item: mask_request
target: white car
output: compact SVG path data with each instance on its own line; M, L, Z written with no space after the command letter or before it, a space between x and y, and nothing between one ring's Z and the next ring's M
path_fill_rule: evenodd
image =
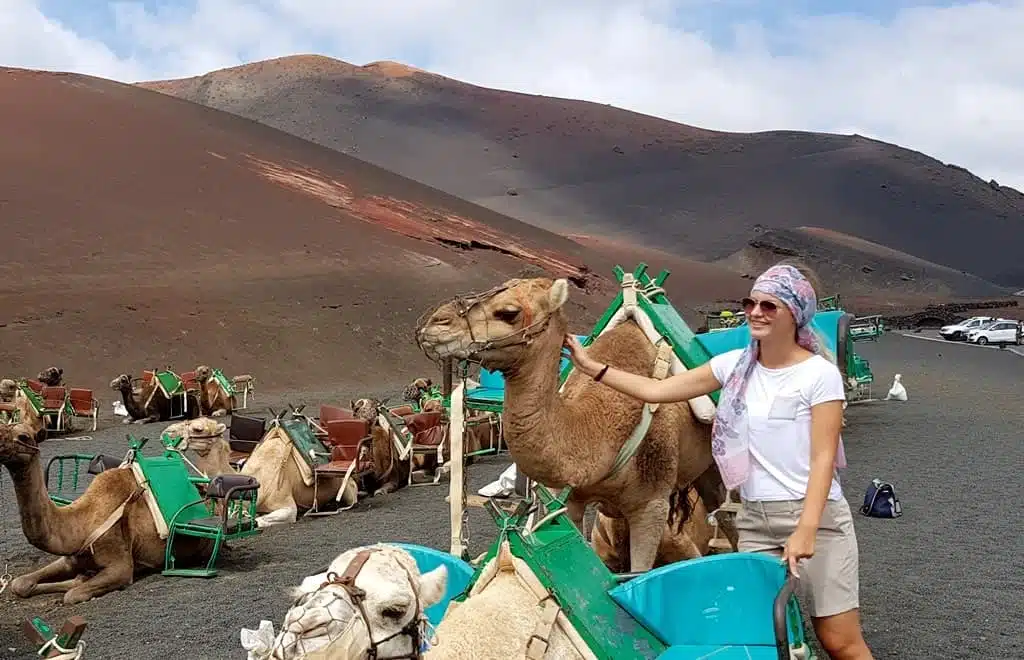
M940 328L939 333L942 338L949 340L962 340L967 338L967 334L972 330L979 329L983 326L993 321L998 320L994 317L982 316L975 316L956 324L944 326Z
M1024 343L1022 336L1022 321L1000 319L985 325L981 328L970 330L967 335L967 342L984 345L989 344L1020 344Z

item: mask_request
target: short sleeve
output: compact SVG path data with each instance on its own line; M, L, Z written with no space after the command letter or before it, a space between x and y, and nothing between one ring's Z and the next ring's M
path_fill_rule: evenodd
M723 386L738 362L744 349L735 349L712 357L710 361L710 366L714 375L718 381L720 386Z
M811 388L809 405L813 407L820 403L838 400L846 401L844 383L838 367L822 357L820 361L821 366Z

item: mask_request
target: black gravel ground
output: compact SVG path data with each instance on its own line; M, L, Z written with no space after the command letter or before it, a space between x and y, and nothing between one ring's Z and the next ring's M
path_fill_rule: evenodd
M872 477L893 481L904 507L904 516L893 521L855 517L861 552L861 597L865 634L876 658L1024 658L1024 625L1021 620L1024 585L1024 543L1021 538L1021 519L1013 497L1020 492L1020 466L1024 465L1024 357L1003 352L888 335L879 342L857 345L876 371L876 396L884 397L894 373L901 373L910 398L907 402L877 402L849 407L845 439L850 466L843 475L844 491L855 509ZM220 560L221 573L214 579L145 577L127 589L69 609L55 596L39 596L23 602L6 593L0 599L0 658L34 658L18 627L22 620L39 614L55 625L74 613L87 618L87 659L188 657L198 659L244 658L238 631L269 618L277 627L287 607L283 590L320 569L346 548L383 540L408 541L448 549L447 483L440 486L420 486L364 501L348 512L274 528L224 550ZM20 530L10 481L5 471L0 489L0 562L9 561L16 576L49 558L27 544ZM128 427L112 425L108 406L106 425L89 440L47 440L43 457L75 451L123 453L126 428L156 439L164 424ZM494 536L494 526L482 509L470 508L470 553L481 553ZM252 408L259 410L284 400L308 402L311 412L322 401L349 401L349 393L308 392L261 398ZM507 463L507 458L487 458L469 468L470 493L497 476Z

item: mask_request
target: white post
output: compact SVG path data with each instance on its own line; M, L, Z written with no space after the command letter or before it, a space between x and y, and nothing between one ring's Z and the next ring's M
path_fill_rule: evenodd
M449 496L450 512L451 542L450 553L457 557L462 557L466 549L464 545L462 532L463 518L464 481L463 477L464 461L463 441L464 431L464 382L460 379L453 387L450 399L449 442L450 450Z

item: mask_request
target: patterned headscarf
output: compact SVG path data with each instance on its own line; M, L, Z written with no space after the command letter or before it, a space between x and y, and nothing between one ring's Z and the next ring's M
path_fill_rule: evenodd
M727 488L735 488L745 482L749 473L750 457L748 443L745 393L759 353L759 342L752 337L736 365L722 387L712 433L712 452ZM801 347L820 355L823 349L810 325L817 308L816 294L810 282L794 266L779 264L768 269L755 281L752 290L776 297L784 303L793 315L797 328L797 342ZM837 454L837 467L846 467L845 454L841 438Z

